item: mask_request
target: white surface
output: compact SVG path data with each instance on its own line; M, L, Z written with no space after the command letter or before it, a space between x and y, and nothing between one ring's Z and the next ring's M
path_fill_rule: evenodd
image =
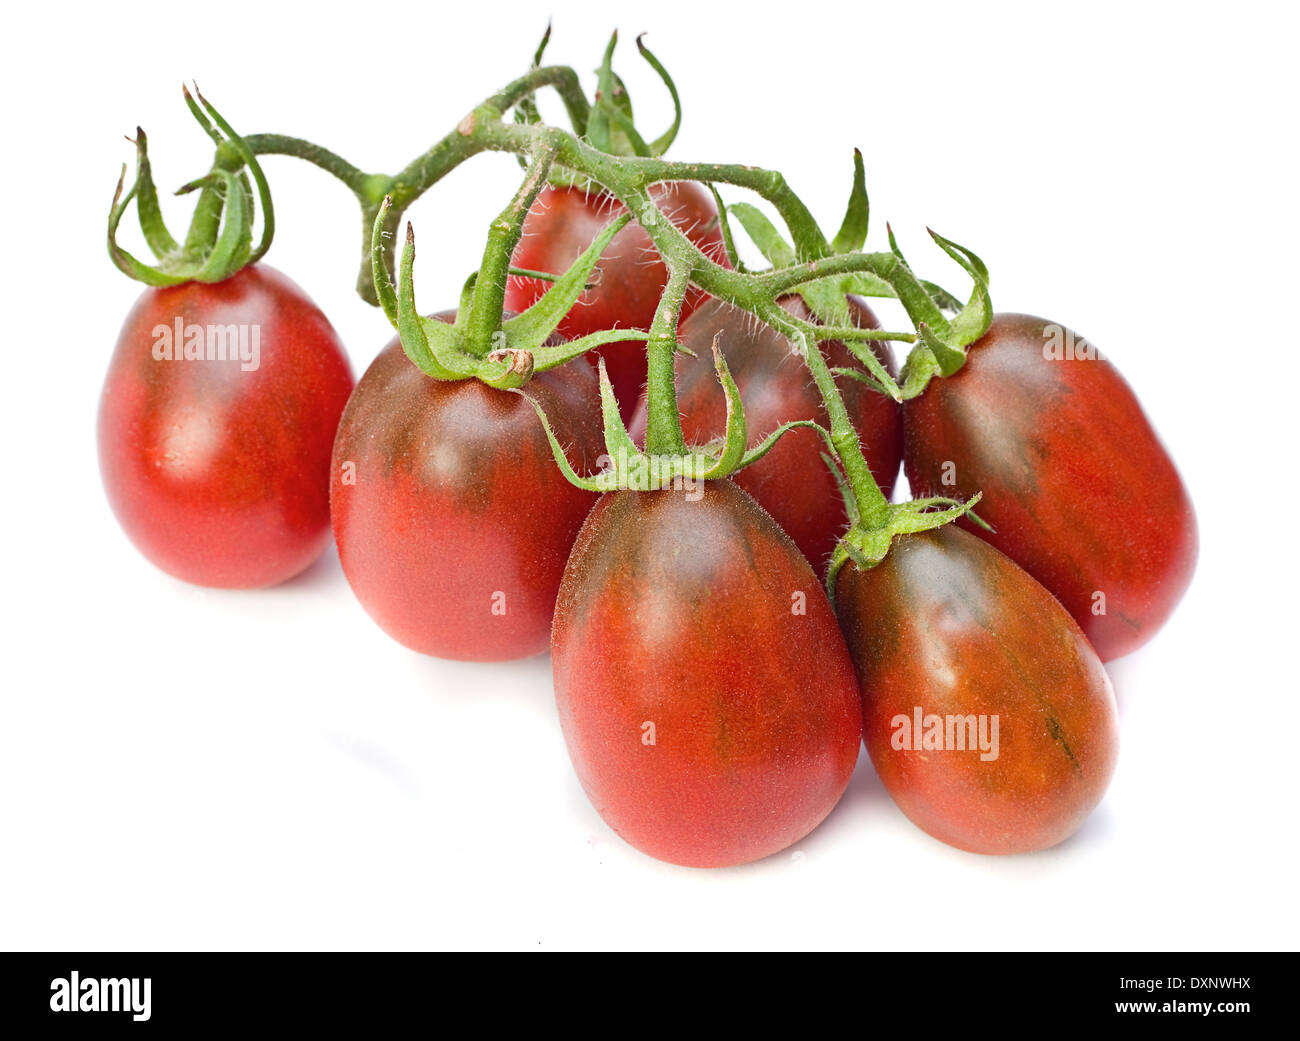
M1112 668L1124 725L1120 768L1104 804L1075 839L1041 856L991 860L947 849L908 824L878 787L865 757L846 797L825 825L791 851L745 869L705 872L660 865L622 844L590 808L573 777L556 722L547 660L477 667L422 659L387 639L354 602L332 554L289 586L264 593L209 593L162 576L132 550L112 519L98 484L93 425L98 389L120 321L139 290L110 266L101 239L118 164L134 157L121 135L144 123L163 188L205 171L211 152L181 103L179 82L192 75L238 129L304 135L371 169L395 170L453 126L471 105L525 68L548 12L533 6L514 19L452 5L385 6L373 30L325 7L307 21L266 2L213 11L161 3L59 12L60 24L10 25L12 54L0 69L6 98L5 230L4 637L0 753L0 946L44 948L842 946L925 948L1294 948L1297 940L1295 578L1295 324L1294 14L1278 4L1204 8L1095 3L1068 13L1039 5L818 5L783 23L772 12L660 2L650 5L556 4L551 59L593 69L609 28L624 30L621 62L646 127L657 133L668 107L630 45L639 30L678 78L687 114L675 156L779 166L832 231L838 225L856 144L866 155L876 249L889 219L922 273L961 288L961 277L923 234L927 224L983 253L999 309L1035 311L1076 327L1122 367L1179 461L1199 509L1202 549L1197 580L1178 615L1149 647ZM304 285L336 323L360 372L390 332L352 292L359 222L351 196L324 175L291 159L268 159L280 226L270 260ZM518 170L508 157L480 157L427 195L411 212L423 237L416 279L423 306L445 306L474 265L488 222L514 190ZM167 201L175 232L189 213L185 200Z

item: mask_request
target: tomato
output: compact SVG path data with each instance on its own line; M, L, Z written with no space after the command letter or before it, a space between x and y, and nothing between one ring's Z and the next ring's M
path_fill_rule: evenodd
M825 427L830 425L820 396L804 362L793 353L789 340L734 305L711 298L682 323L678 341L696 355L678 355L676 366L679 406L687 443L704 444L725 433L725 400L712 359L711 344L716 333L723 332L720 343L744 403L751 448L785 421L815 419ZM789 431L765 457L733 476L736 483L754 496L792 538L820 574L848 521L834 477L821 457L828 449L817 431L802 429ZM864 448L868 464L886 497L892 492L902 455L902 427L898 404L860 381L839 377L837 381ZM863 368L841 341L828 341L821 345L830 366ZM848 298L855 325L878 329L875 316L862 300ZM629 425L633 438L642 439L644 434L648 407L644 393ZM812 320L811 312L799 296L783 298L783 307L802 320ZM877 343L871 348L892 376L898 373L887 344Z
M467 660L508 660L539 654L547 648L556 593L570 548L596 496L570 485L559 470L533 407L517 393L493 389L476 380L445 382L426 377L405 355L396 338L385 347L361 379L343 414L334 448L331 502L334 531L343 570L361 604L386 633L413 650L440 657ZM596 375L586 360L579 359L530 380L525 391L540 402L579 472L594 470L603 446Z
M1131 389L1111 363L1093 355L1087 342L1051 322L1024 315L998 314L986 335L971 346L966 364L952 377L934 380L924 393L904 406L905 468L915 494L964 497L983 492L977 513L995 529L992 533L962 522L1033 574L1068 608L1105 661L1140 647L1164 624L1189 585L1197 557L1197 527L1192 503L1179 475Z
M1035 851L1059 843L1075 831L1101 799L1114 769L1118 744L1116 706L1106 671L1078 625L1051 594L1007 557L968 533L949 525L935 531L898 537L882 563L864 573L847 564L837 580L836 608L861 681L865 743L880 780L904 813L930 835L964 850L991 854Z
M649 329L667 280L667 271L646 231L633 220L615 236L604 252L592 279L593 287L584 292L557 329L567 340L614 327ZM512 258L515 267L561 274L566 271L605 226L626 209L609 194L568 187L549 186L542 191L526 219L521 240ZM694 182L671 182L652 186L650 192L660 210L709 256L723 264L725 254L717 210L710 192ZM607 370L626 417L646 380L647 366L644 345L633 342L608 345L588 354L594 364L598 356L605 356ZM510 276L504 306L521 312L542 296L550 284L538 279ZM697 287L690 287L681 313L684 318L706 297Z
M695 491L615 492L602 497L584 524L561 582L552 640L553 669L561 727L583 789L607 823L630 844L659 859L690 866L731 866L770 855L801 839L829 813L846 788L858 755L861 721L853 669L828 601L815 575L791 541L749 495L727 480L696 484Z
M98 445L101 473L110 505L130 540L157 567L185 581L212 587L255 588L282 582L308 567L329 543L328 466L336 425L354 382L346 355L326 317L290 278L263 264L253 264L218 284L192 282L144 291L126 319L104 382L98 417Z

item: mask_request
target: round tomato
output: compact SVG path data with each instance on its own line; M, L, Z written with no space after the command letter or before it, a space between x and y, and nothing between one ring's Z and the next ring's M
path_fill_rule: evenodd
M1016 561L1055 594L1079 623L1104 661L1114 659L1142 645L1165 623L1190 583L1197 554L1197 527L1191 500L1175 467L1130 388L1116 368L1084 340L1058 325L1026 315L998 314L985 336L971 346L966 364L953 376L932 381L925 393L904 405L905 468L915 494L966 497L982 491L977 513L995 529L990 533L963 519L963 524Z
M1105 793L1116 762L1118 725L1114 695L1102 664L1078 625L1047 590L1000 552L951 524L936 531L899 536L882 562L865 573L848 563L837 580L836 607L861 683L865 743L880 780L904 813L930 835L966 851L995 854L1037 851L1060 842L1076 831Z
M728 481L709 481L681 491L615 492L601 498L583 526L561 584L552 639L553 668L560 721L580 782L605 821L630 844L659 859L690 866L726 866L752 861L788 847L812 830L833 808L848 784L859 752L861 720L853 669L829 603L815 575L794 545L750 496Z
M396 338L386 346L360 380L339 425L332 466L331 505L334 532L344 573L363 606L385 632L411 649L440 657L467 660L509 660L542 653L547 647L556 592L572 542L597 496L569 485L559 470L533 407L520 394L493 389L474 379L450 383L430 378L409 361ZM579 473L594 469L603 447L596 376L590 365L582 358L532 379L525 392L540 402Z
M687 443L705 444L725 433L726 403L712 359L711 345L716 334L723 333L720 343L744 403L750 447L755 446L783 422L809 419L830 426L823 404L807 368L786 338L734 305L710 298L682 323L678 341L696 355L679 354L676 363L678 401ZM790 430L762 459L736 474L733 480L752 495L781 525L820 574L848 520L834 476L821 458L828 448L818 433L808 429ZM902 452L902 427L898 404L859 380L836 378L874 476L886 496L890 495L898 473ZM843 343L829 340L821 345L830 366L863 368ZM864 302L850 296L850 314L860 327L879 328L875 316ZM648 407L644 393L629 425L633 438L642 439L644 434ZM813 319L802 297L788 296L780 303L800 320ZM898 373L887 344L878 342L871 347L891 376Z
M255 264L216 284L192 282L144 291L125 321L104 384L97 420L100 469L110 505L129 538L150 561L173 576L199 585L234 588L264 587L286 580L309 566L329 542L328 465L336 425L354 382L346 355L326 317L290 279L264 264Z
M667 280L667 271L646 231L633 220L612 239L592 276L592 288L584 292L556 330L568 340L615 327L649 329ZM522 237L511 262L517 267L560 274L567 270L606 225L625 210L610 194L569 187L548 186L540 193L525 221ZM711 193L694 182L672 182L654 185L650 190L658 208L711 258L726 263L718 214ZM593 364L603 355L616 394L626 417L646 379L647 365L644 345L632 341L605 346L588 354ZM550 284L539 279L510 276L504 306L517 312L524 310L544 294ZM691 286L681 311L684 318L705 297L701 290Z

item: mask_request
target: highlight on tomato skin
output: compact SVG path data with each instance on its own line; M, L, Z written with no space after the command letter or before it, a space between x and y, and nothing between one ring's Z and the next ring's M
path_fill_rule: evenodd
M959 523L1012 558L1048 588L1068 608L1105 662L1139 648L1163 626L1188 588L1195 568L1198 540L1194 508L1179 473L1135 395L1118 370L1087 341L1060 325L1027 315L998 314L985 336L971 346L966 364L951 377L933 380L923 395L904 404L904 464L914 494L965 497L982 493L976 513L994 529L989 532L966 518Z
M614 237L600 259L592 287L583 293L556 330L566 340L613 328L649 329L667 281L667 270L645 229L634 219ZM542 190L525 220L522 236L511 263L521 269L557 273L567 270L606 225L626 209L606 192L563 186L548 186ZM715 262L727 265L719 218L712 195L698 183L683 181L652 185L650 192L660 210ZM641 345L629 342L598 348L587 355L593 365L603 356L623 415L627 419L647 378L647 358ZM541 279L509 276L504 306L520 313L543 295L550 284ZM681 308L683 321L706 297L703 291L692 285Z
M816 828L840 799L853 772L860 749L861 717L853 669L826 594L797 548L750 496L728 480L700 482L698 498L686 491L614 492L602 496L583 526L561 584L552 639L552 659L558 712L569 753L585 793L606 822L631 845L658 859L689 866L714 867L746 863L783 850Z
M533 407L520 395L489 387L475 379L449 383L429 378L411 363L394 337L363 375L342 417L334 447L330 493L334 533L343 570L358 600L382 629L411 650L444 658L483 661L513 660L543 653L548 645L556 594L571 545L597 496L572 486L561 474ZM532 379L528 394L542 404L579 471L594 471L603 447L600 420L592 404L598 400L597 375L581 358Z
M751 448L784 422L812 418L829 427L825 407L807 369L786 338L736 306L710 297L681 324L678 342L696 355L679 354L675 362L683 432L688 443L705 444L725 432L726 402L712 362L711 346L716 333L744 403ZM788 432L763 458L734 475L733 481L752 495L792 538L818 574L824 574L831 553L849 523L836 481L823 459L827 446L815 430L798 429ZM899 404L860 381L839 377L837 382L873 475L886 498L892 494L902 457L902 424ZM825 341L821 346L830 366L862 369L862 365L841 341ZM874 313L860 298L849 296L851 320L862 328L880 328ZM648 412L647 396L642 392L628 429L638 444L643 440ZM790 295L779 302L798 319L813 321L811 312L800 296ZM891 375L897 376L897 367L887 343L877 342L870 347Z
M1118 748L1118 719L1114 696L1105 669L1080 628L1049 592L998 550L952 524L933 531L899 536L882 562L866 572L848 563L837 579L835 605L860 680L865 743L880 781L903 812L928 834L959 849L986 854L1024 853L1045 849L1064 841L1082 825L1104 795L1114 770Z
M260 262L216 283L189 282L143 291L124 323L103 386L98 418L98 454L104 487L115 516L136 548L158 568L184 581L210 587L257 588L281 583L306 569L329 544L328 465L335 428L354 382L348 358L327 318L289 277Z

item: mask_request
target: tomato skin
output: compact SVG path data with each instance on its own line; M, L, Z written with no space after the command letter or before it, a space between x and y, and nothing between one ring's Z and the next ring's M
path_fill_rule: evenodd
M188 283L144 290L124 322L103 386L98 415L98 451L102 479L113 513L136 548L158 568L189 583L222 588L258 588L283 582L307 568L329 543L328 466L335 427L354 382L347 356L327 318L291 279L265 264L254 264L218 284ZM178 318L185 326L257 326L259 335L258 367L244 370L239 360L160 360L153 357L158 325L174 330Z
M340 422L332 463L331 504L334 531L343 570L359 601L382 629L411 650L444 658L483 661L511 660L539 654L547 648L556 593L571 545L596 496L570 485L560 472L534 409L520 394L493 389L475 380L444 382L427 377L406 357L396 337L384 348L361 379ZM580 359L530 380L526 392L541 403L579 473L594 470L603 442L597 411L598 390L595 372ZM356 483L344 483L345 464L350 464Z
M905 814L928 834L960 849L987 854L1029 852L1054 846L1076 831L1104 794L1116 762L1119 726L1114 696L1104 668L1079 627L1051 594L1000 552L952 524L936 531L898 537L883 562L865 573L848 563L837 580L836 609L861 681L865 744L881 782ZM998 716L998 758L985 762L977 752L894 748L896 716L912 718L918 705L925 714Z
M749 495L728 481L710 481L696 503L680 491L609 493L593 508L574 547L560 590L552 639L552 660L561 726L582 787L604 820L631 845L658 859L689 866L711 867L742 864L784 849L811 831L833 808L848 784L858 756L861 720L853 669L825 592L793 544ZM792 612L796 592L806 596L806 615ZM654 725L654 744L644 743L646 722Z
M556 330L567 340L615 327L649 329L667 280L667 271L648 233L633 220L614 237L600 259L591 289L583 293ZM541 192L525 220L522 237L511 262L517 267L562 274L625 207L609 194L568 187L548 186ZM650 192L658 207L710 257L725 265L725 252L715 203L709 191L691 181L651 185ZM626 418L646 380L647 366L644 343L620 342L588 352L593 365L603 355L610 379ZM505 307L518 313L524 310L542 296L551 284L538 279L510 276L507 283ZM695 286L686 293L681 317L686 317L707 296Z
M725 433L725 399L713 364L711 347L715 333L723 332L720 344L744 402L750 448L756 446L773 430L786 421L814 419L827 429L830 425L821 398L804 362L793 354L789 340L734 305L710 297L680 326L679 342L697 356L679 355L675 363L683 432L689 444L703 444ZM790 430L768 454L733 477L734 482L751 494L792 538L817 572L823 574L831 553L848 523L838 486L821 456L828 450L821 436L811 429ZM869 466L886 497L892 493L902 457L902 422L898 403L855 379L836 378L851 419L860 436ZM829 366L863 368L843 343L829 340L822 345ZM864 301L849 297L850 312L856 326L879 329L876 318ZM648 403L643 392L628 429L636 440L644 440ZM801 297L791 295L780 300L783 306L800 320L815 320ZM898 373L888 346L878 342L871 348L892 376Z
M1055 360L1043 356L1051 322L1025 315L1002 314L971 348L966 365L952 377L934 380L923 394L904 406L905 467L915 495L939 494L965 498L980 490L984 496L976 510L996 531L988 533L966 520L963 525L1011 557L1057 596L1083 628L1104 662L1121 656L1144 644L1167 620L1190 583L1197 555L1197 525L1191 500L1176 469L1128 384L1108 360ZM944 463L955 463L955 486L941 483ZM1095 592L1105 594L1105 614L1093 614Z

